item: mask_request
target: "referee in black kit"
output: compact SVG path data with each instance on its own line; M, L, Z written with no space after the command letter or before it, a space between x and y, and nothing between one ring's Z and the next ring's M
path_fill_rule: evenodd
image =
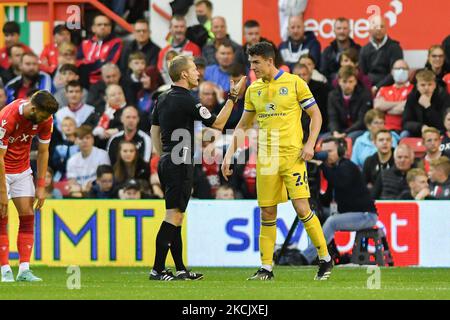
M194 120L200 120L205 125L222 131L238 98L238 94L246 81L246 77L242 78L236 86L231 80L229 98L218 115L211 114L207 108L203 106L191 95L189 90L198 86L199 73L191 57L178 56L171 61L169 68L169 74L174 84L170 89L159 96L152 115L151 139L157 153L161 155L158 167L158 173L165 196L166 214L156 238L156 253L154 265L149 278L153 280L169 281L174 280L199 280L203 278L202 274L191 272L184 265L182 255L182 237L181 228L184 215L191 193L193 181ZM169 269L165 269L165 262L169 249L175 262L177 273L173 274Z

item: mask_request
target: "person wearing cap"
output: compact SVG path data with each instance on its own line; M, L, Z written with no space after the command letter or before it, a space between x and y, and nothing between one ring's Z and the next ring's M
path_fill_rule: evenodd
M0 48L0 68L7 69L10 67L10 61L8 58L8 49L15 45L19 45L23 48L25 52L32 52L32 50L27 46L19 41L20 35L20 27L18 23L14 21L7 21L3 26L2 31L4 35L5 47Z
M58 66L58 47L61 43L66 42L71 42L71 34L69 30L63 23L62 25L58 25L54 27L53 32L53 36L54 42L46 45L43 50L40 56L40 70L45 72L49 74L53 74Z

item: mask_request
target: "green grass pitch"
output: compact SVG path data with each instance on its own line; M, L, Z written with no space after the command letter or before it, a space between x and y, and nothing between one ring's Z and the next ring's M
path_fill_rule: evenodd
M40 283L0 283L0 300L15 299L152 299L175 300L179 299L194 300L247 300L280 299L284 300L327 299L450 299L450 269L440 268L380 268L381 288L369 290L366 285L370 275L365 267L335 267L329 281L313 281L316 267L275 267L275 281L267 282L246 281L246 278L254 272L255 268L198 268L194 270L205 274L204 280L193 282L184 281L174 282L148 281L148 268L96 267L81 267L81 289L68 290L66 282L69 276L65 268L47 267L38 267L32 268L36 275L45 279ZM18 268L13 268L15 275Z

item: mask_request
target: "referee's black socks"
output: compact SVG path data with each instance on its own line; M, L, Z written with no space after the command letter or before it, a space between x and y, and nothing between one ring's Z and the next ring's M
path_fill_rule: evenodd
M173 239L171 243L170 250L175 263L176 269L178 271L186 270L186 269L183 262L182 251L183 247L182 240L182 235L181 231L182 227L179 225L176 229Z
M156 239L156 249L155 262L153 268L156 272L161 273L165 267L165 263L169 248L173 245L175 234L177 231L177 227L165 221L163 221L161 225L158 233Z

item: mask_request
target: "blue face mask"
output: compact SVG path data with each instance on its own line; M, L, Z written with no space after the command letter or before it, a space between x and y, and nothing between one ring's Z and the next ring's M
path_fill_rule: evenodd
M392 73L395 83L404 83L408 81L408 78L409 74L408 70L402 69L394 69Z

